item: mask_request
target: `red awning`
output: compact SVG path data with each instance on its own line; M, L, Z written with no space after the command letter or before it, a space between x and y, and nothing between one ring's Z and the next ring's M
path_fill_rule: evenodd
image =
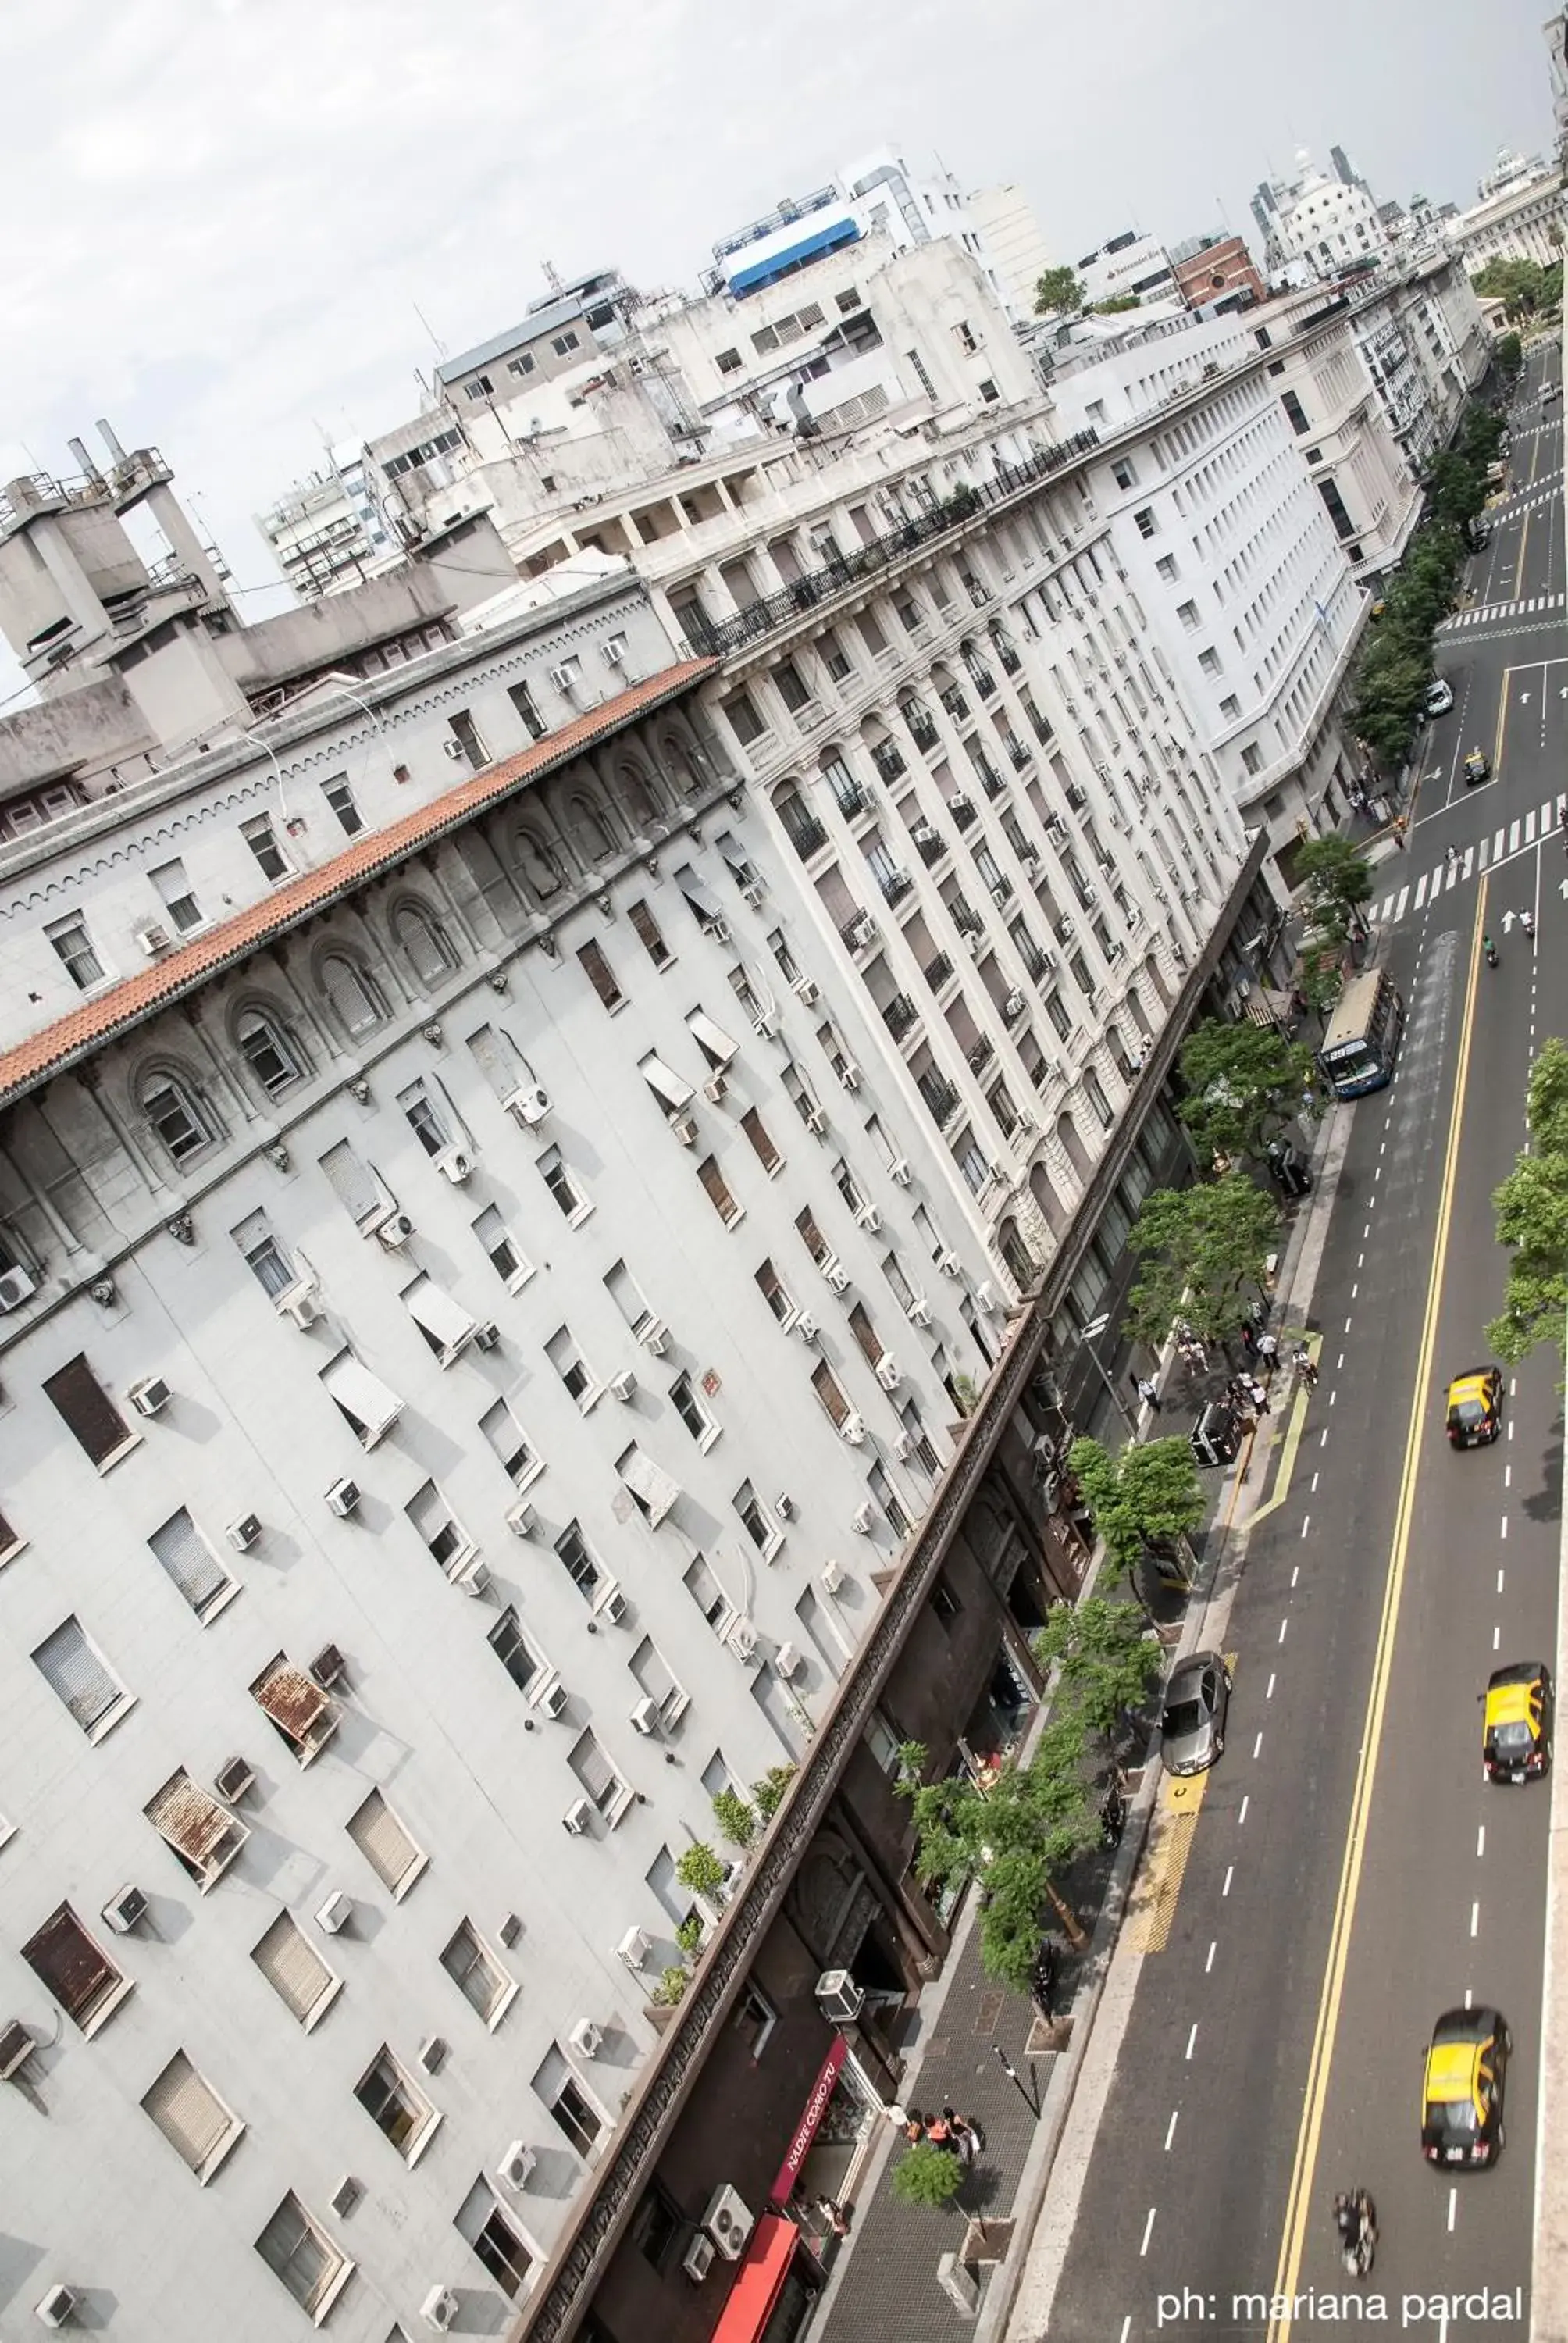
M762 2334L783 2288L799 2234L795 2223L781 2216L766 2213L757 2223L733 2287L713 2334L710 2343L755 2343Z
M847 2042L841 2034L834 2037L768 2199L770 2207L779 2207L787 2202L829 2103L847 2056Z

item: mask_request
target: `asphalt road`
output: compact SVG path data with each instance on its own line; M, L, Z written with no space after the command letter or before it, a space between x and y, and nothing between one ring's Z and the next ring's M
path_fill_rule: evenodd
M1402 2298L1528 2288L1548 1793L1483 1785L1476 1695L1495 1664L1553 1653L1563 1434L1551 1359L1522 1369L1497 1447L1453 1455L1442 1435L1447 1376L1476 1363L1503 1286L1489 1198L1520 1147L1529 1055L1547 1032L1568 1033L1568 854L1535 836L1534 811L1568 784L1568 629L1558 617L1549 633L1476 628L1445 638L1440 657L1459 704L1433 730L1408 849L1378 872L1406 899L1390 925L1389 960L1410 1012L1398 1079L1390 1090L1335 1111L1354 1119L1315 1298L1322 1369L1284 1502L1254 1529L1227 1637L1238 1661L1226 1752L1208 1781L1166 1949L1145 1957L1054 2302L1049 2332L1065 2343L1138 2343L1146 2336L1263 2338L1281 2268L1300 2293L1344 2294L1329 2211L1336 2187L1365 2184L1377 2198L1383 2237L1372 2282L1400 2332ZM1497 2169L1452 2185L1422 2162L1417 2135L1422 2052L1432 2018L1469 1995L1503 2008L1515 2036L1505 2151ZM1563 527L1543 508L1499 519L1472 583L1495 571L1506 596L1563 588ZM1559 423L1532 438L1539 356L1521 397L1513 462L1545 481L1557 470ZM1402 2331L1523 2337L1518 2319L1442 2323L1432 2301ZM1467 792L1452 769L1475 738L1492 750L1502 733L1496 779ZM1539 902L1537 942L1501 931L1503 911ZM1502 967L1478 961L1482 920L1498 931ZM1361 1757L1372 1694L1382 1705L1367 1769ZM1319 2320L1303 2308L1289 2331L1303 2337ZM1452 840L1462 860L1450 884L1442 851Z

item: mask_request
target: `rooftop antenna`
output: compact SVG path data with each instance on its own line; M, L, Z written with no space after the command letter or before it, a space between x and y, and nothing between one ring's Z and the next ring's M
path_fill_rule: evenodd
M410 304L440 357L444 359L449 355L447 346L442 342L417 301Z
M564 289L561 278L553 263L547 259L540 264L545 279L551 291L558 295Z

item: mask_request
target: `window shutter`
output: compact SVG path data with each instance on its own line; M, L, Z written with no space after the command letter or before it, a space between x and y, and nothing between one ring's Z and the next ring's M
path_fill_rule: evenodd
M353 1034L368 1029L377 1020L377 1010L362 975L347 961L335 956L322 964L322 980L329 1001L345 1030Z
M631 1660L631 1672L644 1693L663 1707L677 1689L676 1681L662 1656L650 1639L645 1638Z
M183 1509L150 1535L148 1543L155 1555L191 1607L199 1613L232 1583L186 1510Z
M362 1222L383 1210L390 1201L374 1172L360 1161L347 1141L331 1148L320 1160L320 1167L342 1203L355 1220Z
M348 1834L385 1885L396 1893L419 1861L419 1850L380 1792L374 1790L347 1823Z
M121 1698L123 1690L91 1644L75 1617L68 1618L32 1655L42 1673L84 1731L90 1732Z
M119 1972L89 1936L68 1905L61 1906L23 1948L23 1957L74 2020L80 2024L107 1986L117 1979Z
M688 1019L689 1028L709 1061L716 1068L726 1068L738 1053L738 1044L720 1029L704 1011L695 1011Z
M715 1158L709 1156L699 1165L699 1177L707 1193L721 1215L727 1219L733 1215L734 1202Z
M584 1735L572 1753L570 1762L573 1770L590 1799L598 1804L608 1798L617 1785L618 1778L612 1765L590 1731Z
M176 1851L201 1870L211 1865L225 1838L240 1825L182 1771L164 1785L144 1811L157 1831Z
M395 1424L401 1412L402 1401L349 1353L344 1353L323 1372L320 1382L363 1441L370 1445Z
M841 1428L849 1413L847 1400L828 1365L824 1363L814 1370L811 1379L814 1388L835 1425Z
M234 2118L183 2052L178 2052L141 2102L146 2112L191 2169L199 2175L210 2162L233 2127Z
M278 1996L301 2023L306 2025L335 1982L334 1976L307 1936L286 1913L282 1913L253 1950L252 1958Z
M84 1355L78 1355L45 1381L44 1390L89 1457L97 1464L127 1442L131 1435L126 1423L95 1378Z
M647 1505L651 1525L657 1526L669 1512L682 1493L678 1483L639 1449L634 1447L621 1461L618 1468L619 1477L628 1488Z
M477 1331L477 1322L453 1297L426 1277L406 1290L402 1298L414 1321L433 1337L442 1351L453 1351L470 1340Z
M682 1111L693 1098L692 1088L685 1082L655 1054L642 1061L641 1070L649 1086L667 1108L677 1112Z
M485 1025L468 1038L468 1048L482 1076L498 1099L506 1103L529 1083L528 1068L506 1031Z
M292 1741L304 1745L329 1705L327 1696L314 1681L280 1654L251 1686L252 1694L264 1711Z

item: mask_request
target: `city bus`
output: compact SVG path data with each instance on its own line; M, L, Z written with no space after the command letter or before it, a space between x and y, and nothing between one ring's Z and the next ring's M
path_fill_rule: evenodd
M1381 1088L1391 1080L1402 1031L1404 1013L1402 999L1385 970L1370 970L1352 978L1338 1001L1318 1054L1318 1062L1336 1097L1353 1098Z

